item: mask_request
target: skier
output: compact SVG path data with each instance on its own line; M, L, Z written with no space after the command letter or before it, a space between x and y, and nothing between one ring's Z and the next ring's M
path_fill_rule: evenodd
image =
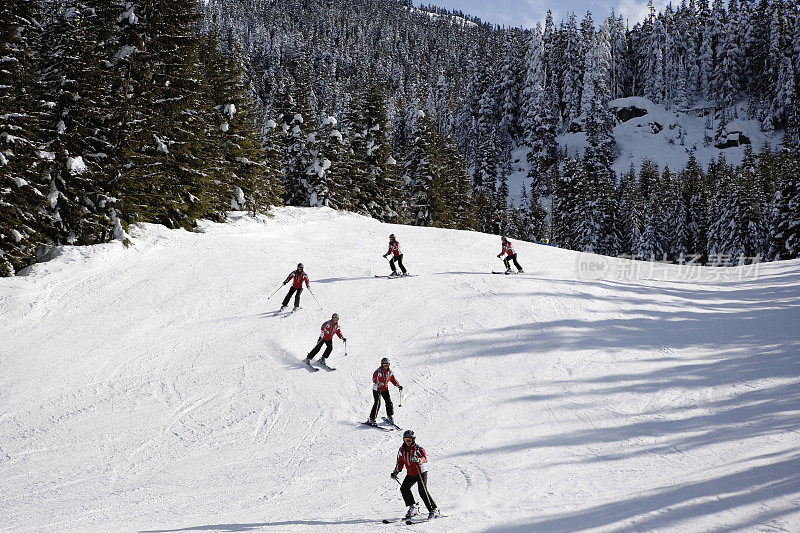
M418 491L429 512L428 520L441 515L428 491L427 458L425 450L415 443L415 435L413 430L406 430L403 435L403 442L398 453L396 466L390 477L396 480L399 473L405 465L407 474L400 488L405 504L408 508L405 519L409 519L419 513L419 507L412 494L411 489L415 483L419 483Z
M329 321L324 322L321 327L321 332L317 343L313 349L308 354L305 363L310 366L311 361L319 351L324 343L326 347L321 359L321 364L327 365L326 361L332 351L333 345L333 336L338 335L341 340L346 343L346 338L343 337L339 326L339 315L335 312Z
M390 266L392 270L391 276L399 276L395 267L395 262L397 262L402 272L402 276L406 276L408 274L402 262L403 256L402 252L400 250L399 242L395 239L395 235L391 234L389 237L389 247L387 253L383 255L384 259L390 255L394 256L390 261Z
M394 410L389 391L389 384L390 382L397 386L400 392L404 389L398 382L390 369L390 362L388 358L384 357L381 361L381 365L373 374L373 391L374 403L367 423L374 426L377 425L376 420L377 415L380 408L381 398L382 396L386 403L387 422L394 425L393 416Z
M522 268L517 261L517 255L513 248L513 247L509 240L504 236L501 237L502 245L501 253L496 256L499 258L506 254L508 255L504 259L504 261L506 268L505 274L509 274L513 271L511 271L510 261L513 261L515 266L520 274L524 272Z
M289 274L283 284L283 285L287 284L289 280L293 280L292 286L283 301L279 312L286 308L291 298L292 294L297 293L295 294L294 311L299 308L300 295L303 289L302 285L305 281L306 287L310 288L308 275L304 271L304 267L302 263L298 263L296 270Z

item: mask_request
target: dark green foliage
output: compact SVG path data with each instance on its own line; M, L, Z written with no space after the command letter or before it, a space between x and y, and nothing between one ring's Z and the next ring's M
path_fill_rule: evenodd
M38 245L51 243L49 225L51 220L47 213L49 186L46 179L46 164L49 157L44 151L37 137L44 124L40 96L35 92L37 49L39 38L39 16L35 2L28 0L13 0L0 3L0 276L7 276L28 265L36 255Z
M281 200L275 149L263 149L238 46L231 40L221 46L211 32L204 39L197 30L201 17L193 0L166 1L146 0L117 4L102 0L66 0L57 3L17 0L0 3L0 275L11 275L59 244L92 244L124 236L128 224L141 221L160 222L169 226L191 228L199 217L222 218L231 207L256 213Z
M72 0L61 5L52 4L47 16L48 23L41 42L40 83L46 110L46 122L41 132L44 148L54 156L47 168L51 179L49 199L54 218L53 238L56 242L74 244L90 244L107 241L115 233L115 200L109 194L111 181L117 176L114 167L116 148L109 111L113 106L113 88L115 79L112 62L113 57L114 21L119 13L109 2Z

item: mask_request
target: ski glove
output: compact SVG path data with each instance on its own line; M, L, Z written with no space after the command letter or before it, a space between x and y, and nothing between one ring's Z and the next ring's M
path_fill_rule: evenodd
M498 258L502 257L500 256L502 255L497 255Z
M391 478L396 480L398 476L399 472L396 470L394 470L390 475Z
M398 390L401 391L403 390L403 387L400 385L398 385Z
M346 338L342 338L343 342L345 342L346 344L347 339Z
M421 459L420 458L415 456L411 458L411 461L415 463L419 463Z

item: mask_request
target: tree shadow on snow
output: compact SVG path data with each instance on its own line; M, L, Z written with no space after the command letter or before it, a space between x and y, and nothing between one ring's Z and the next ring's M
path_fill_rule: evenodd
M541 449L565 449L562 461L539 466L544 471L553 465L622 460L701 450L717 444L775 437L785 443L798 442L800 431L800 272L761 277L759 288L750 283L693 284L691 288L653 287L605 281L583 282L557 280L555 284L575 284L579 293L538 292L550 298L582 298L580 288L593 287L587 298L612 303L607 313L527 323L460 334L457 338L429 338L427 349L441 354L434 363L484 358L500 361L503 357L563 352L566 358L577 350L587 354L583 360L572 358L568 362L582 368L597 364L609 372L581 377L581 372L560 372L550 380L531 375L529 386L520 388L520 394L508 400L535 417L552 407L580 417L582 410L602 408L609 415L603 424L567 431L552 430L528 441L518 440L499 446L455 453L451 458L491 453L534 452ZM722 514L738 508L740 522L730 514L713 530L724 531L752 527L800 513L787 499L800 499L800 456L794 448L768 457L755 448L720 477L690 469L703 479L669 484L636 497L599 505L576 506L557 515L539 517L527 522L487 529L493 532L551 531L578 531L597 527L610 531L634 531L680 527L682 520ZM623 395L626 404L643 406L635 415L612 412L614 395ZM696 404L670 402L666 396L679 390L689 397L702 399ZM586 457L567 452L577 446L602 448ZM509 298L531 298L532 293L503 295ZM650 355L629 360L631 350ZM649 408L652 399L663 395L656 407ZM615 366L631 369L614 373ZM715 388L725 393L708 396Z
M723 521L728 525L713 525L713 531L736 531L765 525L774 520L799 512L795 506L781 508L764 505L765 501L781 497L800 494L800 454L794 453L771 458L776 462L751 467L741 471L694 483L683 483L663 487L637 497L590 507L582 510L544 516L527 522L490 528L486 532L496 533L581 531L602 526L604 531L619 532L646 531L662 528L680 530L680 523L689 518L718 515L731 509L755 506L761 510L748 512L749 518L736 522L730 518ZM756 459L769 459L764 456Z

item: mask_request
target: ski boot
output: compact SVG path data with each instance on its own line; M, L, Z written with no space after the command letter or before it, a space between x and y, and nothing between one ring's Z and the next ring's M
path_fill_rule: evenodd
M388 415L387 420L386 418L387 422L393 425L395 424L393 417L389 416Z
M524 273L524 270L520 268L519 270L518 268L518 273Z
M438 508L434 508L433 510L429 512L428 519L428 520L441 516L439 511Z
M400 275L395 271L393 271L390 275L390 277L397 277Z
M409 506L406 514L404 518L405 519L409 519L419 514L419 505L416 503L410 506Z
M378 425L375 419L371 418L370 417L366 423L369 425L377 427Z
M507 275L512 273L512 272L511 268L507 268L505 272L506 275L507 273Z
M305 364L310 367L312 366L311 364L311 360L310 358L306 358L305 360Z

